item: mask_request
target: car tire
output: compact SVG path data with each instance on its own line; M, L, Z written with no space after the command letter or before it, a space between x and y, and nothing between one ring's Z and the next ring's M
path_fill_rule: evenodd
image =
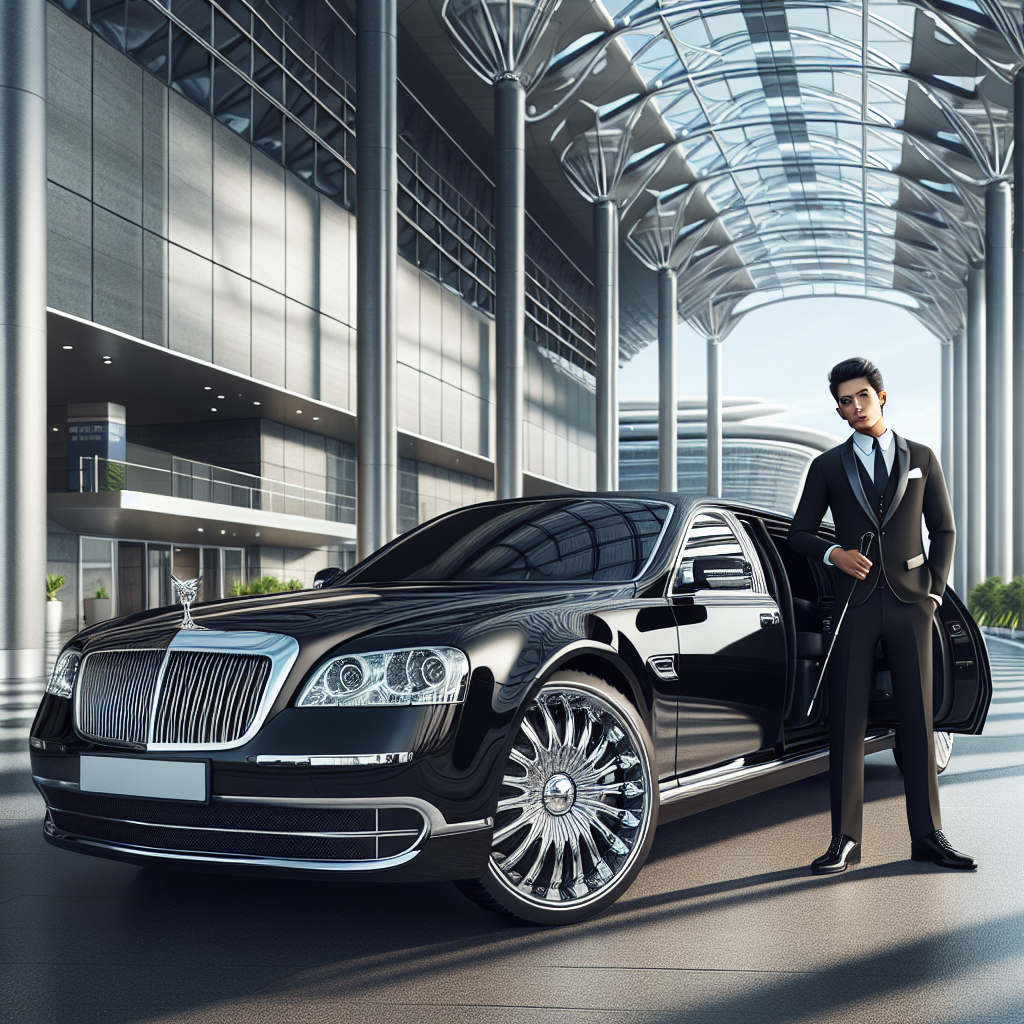
M954 734L936 731L933 733L937 773L941 774L947 767L951 757ZM894 760L902 774L904 769L900 735L897 730L893 752Z
M590 918L617 900L629 887L644 864L653 841L658 812L657 781L653 773L654 753L648 733L635 708L622 694L595 676L563 671L548 680L526 707L504 766L487 873L478 880L455 883L466 896L488 910L535 924L562 925Z

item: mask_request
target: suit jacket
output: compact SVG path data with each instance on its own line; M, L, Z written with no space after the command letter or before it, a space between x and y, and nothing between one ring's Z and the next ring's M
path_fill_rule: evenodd
M952 561L955 542L955 529L949 497L938 460L929 448L893 434L897 450L892 472L898 473L895 494L880 522L877 509L869 500L858 472L852 435L846 442L818 456L809 467L804 487L787 539L796 552L821 561L831 544L816 534L827 508L831 508L836 530L836 541L845 550L858 549L863 533L873 531L877 538L868 556L874 564L866 580L859 581L844 572L838 571L837 600L861 604L872 594L882 573L895 597L906 603L919 602L930 594L943 595ZM924 558L921 525L922 513L929 534L929 556Z

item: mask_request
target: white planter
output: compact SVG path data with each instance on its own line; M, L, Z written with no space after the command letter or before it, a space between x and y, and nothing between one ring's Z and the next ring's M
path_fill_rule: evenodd
M58 600L54 600L45 602L45 627L46 633L50 634L59 633L61 629L63 604Z
M90 626L100 622L113 618L112 607L112 600L108 598L84 598L85 626Z

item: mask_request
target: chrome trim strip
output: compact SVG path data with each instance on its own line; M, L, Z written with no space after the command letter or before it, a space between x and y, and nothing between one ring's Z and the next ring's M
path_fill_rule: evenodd
M394 797L331 798L283 797L260 797L215 795L211 798L212 802L255 804L271 806L318 808L330 809L403 808L419 811L429 822L428 835L437 836L494 828L494 817L449 824L439 810L426 800L410 796Z
M817 761L828 762L829 752L827 746L804 754L780 758L752 766L737 766L735 761L721 768L699 773L699 777L686 781L675 779L660 784L660 799L662 806L667 805L740 782L758 778L789 768L811 764ZM865 739L865 753L872 753L892 746L887 741L896 735L892 729L880 733L870 734Z
M664 681L673 681L679 679L675 666L676 659L674 655L659 655L648 659L648 664L657 676Z
M388 753L344 755L257 755L254 762L259 766L282 767L327 767L350 766L370 766L409 763L413 758L413 752L394 752Z
M283 869L328 872L379 871L400 866L414 859L421 851L421 847L393 857L366 861L314 861L279 858L245 858L233 856L212 856L129 846L90 839L59 831L47 817L43 829L50 835L61 840L135 856L178 861L243 866L285 868Z

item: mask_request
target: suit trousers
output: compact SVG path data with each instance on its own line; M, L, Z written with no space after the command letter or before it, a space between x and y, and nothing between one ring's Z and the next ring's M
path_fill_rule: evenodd
M907 817L911 838L915 840L941 828L938 787L933 738L933 660L932 653L933 605L930 598L914 603L902 603L889 589L877 589L862 605L850 606L835 642L836 647L829 669L828 689L830 724L830 796L833 834L844 833L859 842L862 836L864 788L864 746L876 649L879 639L891 672L894 703L898 714L903 763Z

